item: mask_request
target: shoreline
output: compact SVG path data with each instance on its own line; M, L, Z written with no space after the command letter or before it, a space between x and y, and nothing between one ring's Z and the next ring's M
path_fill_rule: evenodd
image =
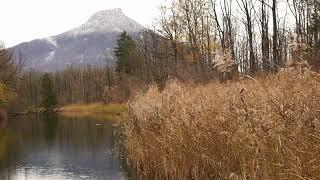
M99 119L108 120L120 121L125 118L126 118L127 114L128 108L126 104L114 103L105 104L101 103L93 103L89 104L72 104L63 106L54 110L56 112L61 115L67 117L76 117L95 118Z
M123 103L108 103L110 104L96 103L84 104L78 103L80 104L72 104L64 105L59 107L53 108L50 112L56 113L62 116L69 117L78 117L95 118L107 120L113 119L117 119L117 120L125 118L127 113L126 113L128 109L127 105ZM16 116L20 116L34 114L43 114L48 112L50 111L43 109L45 108L34 108L21 112L17 112L13 113L15 117Z

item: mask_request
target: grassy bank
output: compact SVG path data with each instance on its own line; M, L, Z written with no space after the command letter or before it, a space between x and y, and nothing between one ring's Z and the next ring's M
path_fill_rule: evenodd
M102 119L115 120L119 118L123 118L123 116L126 116L126 113L128 109L126 104L109 104L95 103L93 104L75 104L67 105L57 109L58 113L64 116L71 117L84 117L97 118Z
M238 82L223 84L214 83L198 87L171 82L167 86L165 90L160 93L156 87L151 87L146 94L139 94L129 105L129 121L124 123L124 153L130 166L137 170L144 179L280 179L320 179L320 76L309 72L302 75L294 72L283 72L277 75L268 76L267 78L254 80L249 78Z

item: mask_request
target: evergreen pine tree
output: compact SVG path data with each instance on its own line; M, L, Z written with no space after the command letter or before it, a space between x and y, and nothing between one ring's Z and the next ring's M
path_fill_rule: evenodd
M57 103L56 96L53 89L53 84L49 74L47 73L45 73L42 78L42 82L41 87L42 87L41 91L42 105L45 109L52 109Z
M134 67L133 66L134 55L133 55L136 50L136 46L134 41L125 31L121 33L117 41L117 46L114 51L115 55L117 58L116 67L116 71L119 72L131 73L132 72Z

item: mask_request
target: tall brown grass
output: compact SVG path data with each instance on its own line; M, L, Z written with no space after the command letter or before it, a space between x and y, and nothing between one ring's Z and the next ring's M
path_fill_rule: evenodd
M109 104L97 103L94 103L90 104L72 104L66 105L56 109L57 112L63 116L68 117L83 117L99 119L110 120L115 121L119 121L123 119L127 116L127 113L128 109L126 104L111 103Z
M161 92L154 85L145 93L138 94L129 104L129 119L124 125L124 136L123 149L129 165L136 171L142 179L320 179L320 76L308 71L302 74L291 72L283 72L263 78L254 79L250 78L236 82L230 82L225 84L213 83L201 86L186 85L174 81L167 84L166 88Z

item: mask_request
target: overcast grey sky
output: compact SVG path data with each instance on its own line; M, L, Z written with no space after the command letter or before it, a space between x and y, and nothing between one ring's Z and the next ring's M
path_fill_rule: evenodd
M5 45L8 47L15 45L19 43L32 40L37 38L41 38L58 34L80 25L85 22L88 18L96 12L102 10L116 8L121 8L125 14L145 26L150 26L157 15L161 0L1 0L0 15L1 19L0 26L0 40L4 41Z
M0 7L0 40L4 41L5 45L9 47L13 46L19 43L45 37L56 35L76 27L88 20L90 16L99 11L102 10L117 8L121 8L126 15L135 20L146 27L151 26L155 19L155 18L159 16L159 8L161 4L165 2L169 3L172 0L1 0ZM287 13L291 14L286 5L286 1L278 1L280 18L284 17ZM235 18L241 18L240 14ZM237 14L238 10L234 9ZM259 6L258 2L255 6ZM235 6L237 6L234 0Z

